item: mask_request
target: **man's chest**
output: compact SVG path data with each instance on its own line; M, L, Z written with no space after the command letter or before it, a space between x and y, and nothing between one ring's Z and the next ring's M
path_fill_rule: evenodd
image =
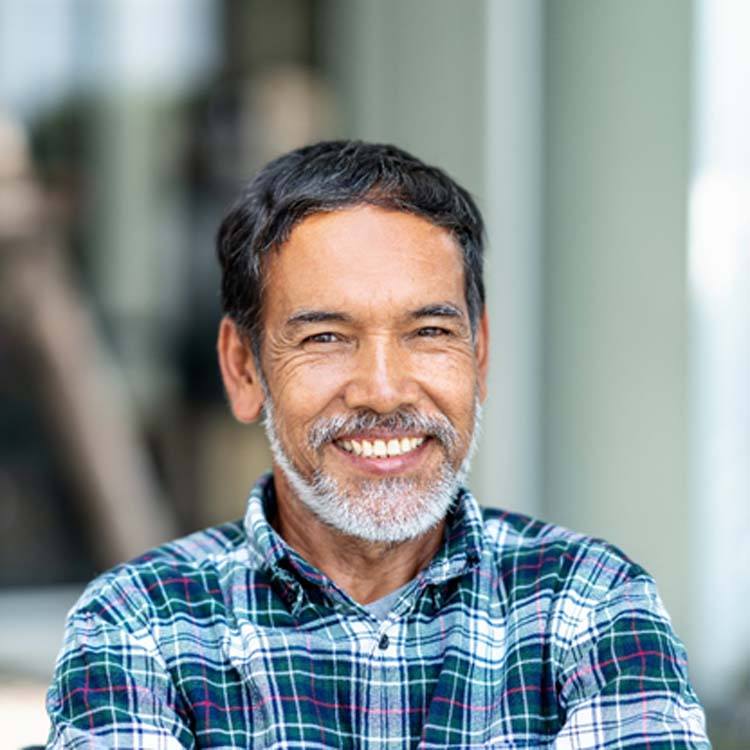
M560 724L547 638L520 613L508 620L490 609L470 611L457 604L432 617L419 612L382 621L331 614L294 627L261 627L247 621L215 638L213 650L176 653L171 669L187 711L199 747L294 748L537 747L558 731Z

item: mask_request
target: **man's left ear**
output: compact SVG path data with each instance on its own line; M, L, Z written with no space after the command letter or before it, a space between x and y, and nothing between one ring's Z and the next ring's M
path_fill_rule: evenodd
M477 363L478 383L480 401L484 402L487 395L487 379L489 363L489 324L487 311L485 307L478 322L476 334L475 349Z
M220 323L217 345L217 351L223 382L233 414L237 420L243 423L250 423L258 420L264 401L264 394L259 373L248 342L231 318L225 316Z

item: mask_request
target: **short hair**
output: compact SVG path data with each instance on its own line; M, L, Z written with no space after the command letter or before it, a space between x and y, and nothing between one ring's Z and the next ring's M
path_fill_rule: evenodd
M217 251L222 273L221 286L222 308L248 339L256 361L260 363L265 255L282 245L299 222L312 214L361 205L371 205L413 214L451 232L462 249L465 295L471 328L474 334L485 303L483 275L484 226L480 211L470 194L439 168L430 166L403 150L392 145L340 140L320 142L291 151L271 161L245 186L239 197L223 218L217 234Z

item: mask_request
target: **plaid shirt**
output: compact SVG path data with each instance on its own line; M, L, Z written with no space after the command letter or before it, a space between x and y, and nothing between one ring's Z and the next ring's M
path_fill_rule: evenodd
M651 577L609 545L519 515L479 508L471 494L462 490L447 523L444 546L426 569L403 591L386 620L377 620L283 542L266 520L269 505L275 502L272 479L264 476L252 491L245 521L212 528L167 545L103 575L91 585L71 613L47 704L53 724L48 745L57 748L424 748L708 748L703 713L688 682L684 649L673 631Z

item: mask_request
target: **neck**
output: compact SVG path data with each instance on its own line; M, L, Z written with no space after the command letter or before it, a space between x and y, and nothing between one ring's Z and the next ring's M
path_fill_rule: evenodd
M398 543L372 542L343 534L324 523L298 499L281 471L274 467L274 477L277 499L277 514L273 524L276 530L286 542L309 562L320 570L353 599L360 603L368 603L383 597L407 583L429 564L441 545L445 525L444 521L417 538Z

